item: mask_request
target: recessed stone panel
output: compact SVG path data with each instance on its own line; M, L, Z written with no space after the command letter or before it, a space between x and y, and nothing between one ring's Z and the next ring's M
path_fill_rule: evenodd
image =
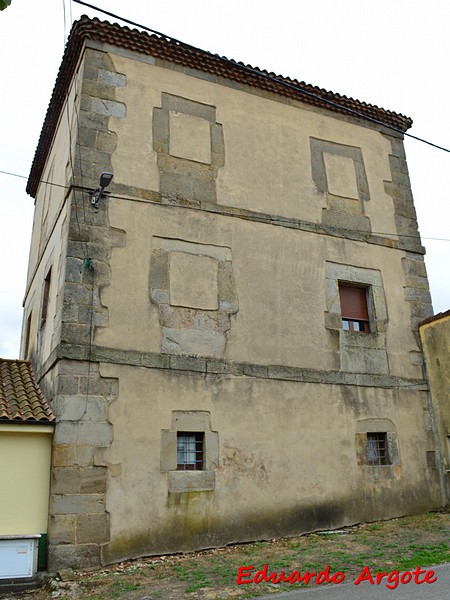
M224 355L226 343L226 333L230 328L230 315L238 311L238 300L234 281L230 248L212 245L201 244L185 240L159 238L155 237L152 244L153 250L150 271L150 286L149 293L151 301L158 305L159 319L161 327L161 352L174 355L182 354L219 357Z
M211 143L210 124L207 120L195 116L174 111L169 111L169 152L171 156L182 158L208 164L211 164Z
M170 255L170 304L173 306L180 306L208 310L218 310L218 290L217 279L218 265L217 261L209 257L189 254L180 252L172 252Z
M160 177L160 193L173 201L178 199L216 204L216 181L218 169L225 165L225 148L221 123L216 122L216 108L212 106L162 92L161 108L155 107L153 111L153 147L158 156L157 161Z
M348 198L359 199L354 160L351 158L325 152L323 154L329 193L341 197Z

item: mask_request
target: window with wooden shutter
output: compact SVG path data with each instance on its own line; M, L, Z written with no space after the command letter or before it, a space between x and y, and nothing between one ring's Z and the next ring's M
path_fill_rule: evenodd
M368 306L367 298L368 288L364 287L354 286L347 284L339 283L339 290L342 322L343 330L360 333L370 333Z

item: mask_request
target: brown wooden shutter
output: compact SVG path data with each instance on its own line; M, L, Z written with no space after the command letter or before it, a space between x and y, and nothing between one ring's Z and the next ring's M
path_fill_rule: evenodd
M341 315L343 319L347 319L367 321L369 320L367 301L367 295L366 288L360 287L354 287L340 284L339 288L341 311Z

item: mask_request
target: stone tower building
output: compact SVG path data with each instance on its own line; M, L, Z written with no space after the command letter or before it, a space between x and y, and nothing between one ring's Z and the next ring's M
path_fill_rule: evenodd
M417 512L441 505L435 441L418 336L418 322L433 314L402 140L412 121L402 115L216 56L169 39L84 17L74 25L59 72L29 178L28 191L36 200L24 317L22 356L30 359L57 419L53 449L49 528L49 567L84 567L152 553L159 554L293 534ZM112 183L91 203L102 173L113 173Z

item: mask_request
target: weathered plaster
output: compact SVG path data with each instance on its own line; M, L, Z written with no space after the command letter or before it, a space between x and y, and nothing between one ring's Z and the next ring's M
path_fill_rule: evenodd
M203 244L175 239L166 239L155 237L152 243L153 248L150 271L150 299L158 307L161 330L161 351L170 354L184 354L223 357L225 352L226 335L231 326L230 315L238 312L238 302L234 280L230 248Z

